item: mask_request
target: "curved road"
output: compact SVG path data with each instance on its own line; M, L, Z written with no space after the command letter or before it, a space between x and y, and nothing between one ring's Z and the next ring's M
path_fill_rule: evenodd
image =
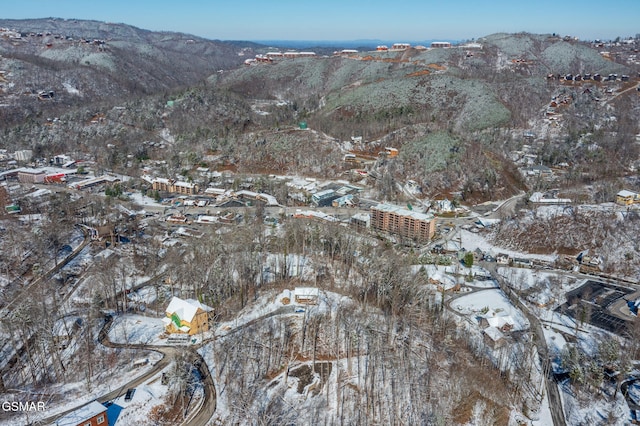
M202 380L204 392L204 399L196 415L191 417L181 425L188 426L205 426L214 414L216 407L216 393L214 384L207 365L201 355L196 352L195 348L182 346L162 346L135 344L122 344L110 342L108 335L114 317L108 316L99 334L98 341L106 347L115 348L150 350L158 352L163 355L162 359L153 366L149 371L114 390L95 399L102 403L113 400L124 394L127 389L134 388L144 383L164 369L170 364L173 358L186 352L189 361L198 368ZM42 424L51 424L57 419L79 407L75 407L64 412L38 422Z

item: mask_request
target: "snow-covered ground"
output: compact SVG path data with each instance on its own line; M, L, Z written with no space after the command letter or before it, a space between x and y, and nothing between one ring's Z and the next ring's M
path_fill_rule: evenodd
M118 354L119 364L109 371L102 372L92 380L91 390L87 390L87 382L83 380L53 386L45 390L44 395L59 395L63 399L54 401L48 401L45 411L35 413L26 413L12 418L9 423L0 422L0 425L12 426L22 424L38 424L39 420L60 414L71 409L79 408L89 403L104 394L122 388L130 381L146 373L161 359L162 355L156 352L135 350L136 351L119 350ZM128 359L138 359L134 357L146 358L150 361L146 366L134 367ZM113 351L112 349L101 347L97 351ZM127 423L130 424L141 424L143 423ZM114 424L110 420L110 426ZM29 419L25 418L29 414Z
M550 271L543 271L534 269L506 267L498 267L497 272L508 281L511 286L519 290L525 290L541 284L548 284L552 281L558 282L559 288L563 292L571 291L584 283L584 280L580 280L565 273L561 273Z
M495 257L499 253L504 253L512 257L536 259L548 262L553 262L557 256L551 255L534 254L516 251L499 247L488 241L480 234L461 229L460 232L462 247L468 251L473 251L478 248L484 252L490 254Z
M109 340L114 343L129 344L161 345L166 344L166 339L159 338L164 332L164 324L161 317L150 317L138 315L123 315L115 318L109 332Z
M478 266L474 266L470 269L463 266L449 266L426 264L428 265L412 265L411 270L413 274L424 273L434 285L439 285L445 290L449 290L453 288L457 285L484 288L493 288L497 287L497 283L491 279L485 279L492 276L487 270Z
M133 192L127 194L131 200L133 202L143 207L147 206L159 208L164 208L167 206L154 200L154 199L141 194L140 192Z
M488 289L462 296L454 300L450 304L451 308L464 315L469 317L472 321L477 321L477 316L482 314L482 311L492 310L500 315L510 315L514 322L514 331L528 329L529 323L524 314L512 305L502 291L498 289Z
M168 391L167 385L162 385L160 380L161 372L146 383L137 387L131 401L125 401L125 394L112 401L112 404L108 407L107 414L109 421L109 426L124 426L149 424L150 416L153 409L164 404Z
M567 419L567 425L571 426L594 425L600 425L625 426L630 424L630 410L621 392L619 391L615 400L610 400L610 398L577 398L568 380L559 385L561 390L560 394L565 415Z
M347 303L352 299L332 292L324 291L320 291L317 305L309 305L297 303L293 295L294 290L285 290L277 294L274 292L268 292L255 303L248 306L240 312L235 320L220 323L216 331L216 336L223 336L235 329L261 317L265 317L276 314L288 314L301 315L307 312L316 313L331 312L335 306L341 303ZM288 299L288 303L282 303Z

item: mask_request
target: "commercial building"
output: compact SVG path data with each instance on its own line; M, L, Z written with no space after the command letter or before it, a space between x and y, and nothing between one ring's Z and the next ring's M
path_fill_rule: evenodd
M396 206L388 204L379 204L371 208L371 228L392 233L416 240L429 240L435 235L435 218L432 214L419 213Z

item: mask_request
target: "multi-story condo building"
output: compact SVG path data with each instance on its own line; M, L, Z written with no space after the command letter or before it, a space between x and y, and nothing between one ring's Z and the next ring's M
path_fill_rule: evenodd
M371 227L375 229L392 233L416 240L429 240L435 235L435 217L430 214L421 213L388 204L379 204L371 208Z

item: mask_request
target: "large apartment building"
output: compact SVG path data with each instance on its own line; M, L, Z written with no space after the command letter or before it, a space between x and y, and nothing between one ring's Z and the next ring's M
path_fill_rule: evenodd
M409 238L419 240L429 240L435 235L435 217L430 214L420 213L389 204L379 204L371 208L371 228L396 234Z
M155 190L186 195L195 195L198 191L198 186L192 183L179 181L163 178L156 178L151 181L153 189Z

